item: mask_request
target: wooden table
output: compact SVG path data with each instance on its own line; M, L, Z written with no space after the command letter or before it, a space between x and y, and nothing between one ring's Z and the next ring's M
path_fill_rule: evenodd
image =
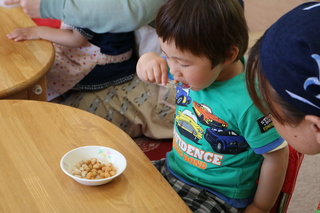
M0 100L0 160L1 164L0 183L0 212L96 212L119 212L123 213L132 212L190 212L190 210L172 188L155 168L146 156L129 136L113 124L91 113L67 106L48 102L24 100ZM126 157L128 164L126 170L118 177L109 183L99 186L86 186L78 183L68 176L64 174L60 168L60 160L64 154L72 149L87 145L97 145L106 146L118 150Z
M25 13L24 13L20 7L14 8L6 8L0 7L0 88L0 98L20 99L47 100L46 93L45 75L54 61L54 49L51 42L42 40L34 40L15 42L7 38L6 35L16 28L36 25Z

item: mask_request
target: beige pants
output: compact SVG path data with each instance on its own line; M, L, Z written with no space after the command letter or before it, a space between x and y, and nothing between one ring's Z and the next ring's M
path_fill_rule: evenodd
M133 80L120 85L112 86L100 91L90 91L86 92L82 91L73 91L71 95L64 101L61 103L64 104L85 110L104 118L118 126L133 138L144 135L148 137L157 139L172 138L173 128L173 122L175 110L175 88L170 84L165 87L154 84L148 84L142 81L136 76L135 76Z

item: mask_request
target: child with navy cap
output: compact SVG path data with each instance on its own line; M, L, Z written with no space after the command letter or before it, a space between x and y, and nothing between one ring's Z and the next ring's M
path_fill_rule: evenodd
M246 76L247 84L250 95L257 107L264 113L271 113L273 122L280 135L294 148L298 151L305 154L315 154L320 153L320 3L310 2L301 5L288 12L269 28L258 42L254 46L251 50L248 60L248 64Z
M320 3L310 2L298 6L283 16L267 30L260 40L252 47L249 56L246 76L247 86L251 97L256 106L265 114L270 113L275 127L281 136L294 148L298 151L305 154L316 154L320 153ZM320 213L320 202L316 212Z

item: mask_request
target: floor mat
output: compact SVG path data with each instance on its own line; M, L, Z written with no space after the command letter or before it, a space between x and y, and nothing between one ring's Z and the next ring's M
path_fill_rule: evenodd
M162 158L165 158L167 152L171 150L172 148L172 139L161 139L155 140L157 139L152 139L145 137L138 137L140 138L135 138L134 140L141 149L151 161L154 160L158 160Z

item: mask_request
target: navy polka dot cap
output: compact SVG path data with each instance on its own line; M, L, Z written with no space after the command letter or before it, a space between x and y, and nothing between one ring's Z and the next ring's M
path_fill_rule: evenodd
M273 87L282 98L298 110L307 114L320 116L320 3L310 2L301 5L288 12L269 28L264 35L261 42L260 53L261 64L265 74Z

